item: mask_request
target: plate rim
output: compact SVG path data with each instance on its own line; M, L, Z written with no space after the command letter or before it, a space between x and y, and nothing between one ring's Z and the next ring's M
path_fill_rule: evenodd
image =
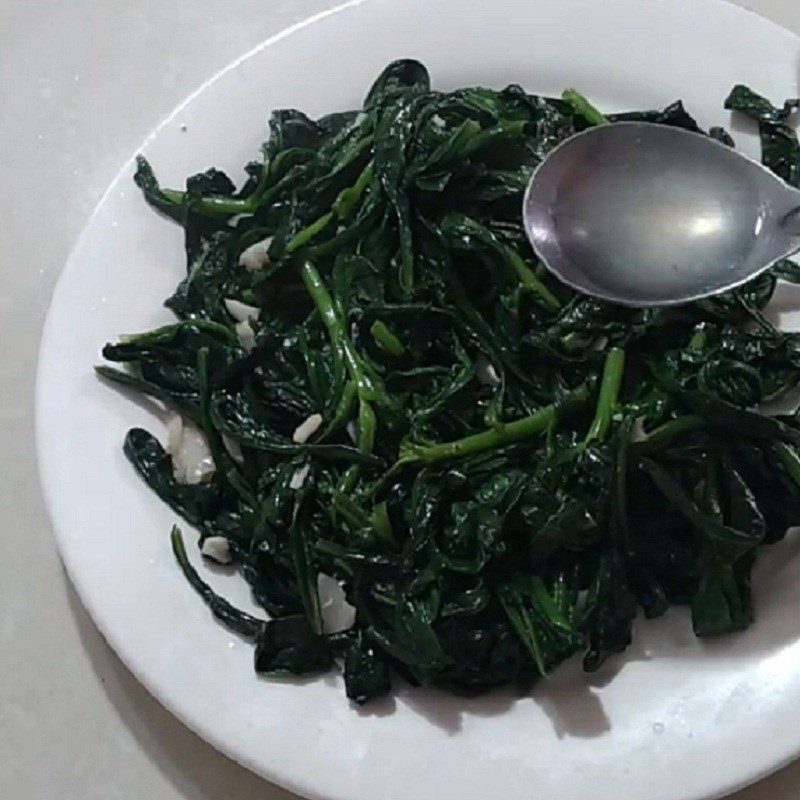
M380 0L346 0L287 26L246 51L200 84L155 125L117 172L86 219L70 250L53 287L39 341L35 369L34 407L35 429L35 455L41 489L59 555L84 608L105 640L135 677L158 702L192 731L220 752L250 771L281 788L312 800L351 800L337 785L326 791L317 790L315 781L301 780L279 769L244 756L228 741L216 735L214 729L182 708L175 698L150 676L137 655L126 648L123 637L116 632L86 592L86 588L76 576L77 570L72 554L66 545L65 525L55 512L53 476L54 466L48 453L44 402L47 353L51 349L55 333L54 311L70 274L76 267L79 252L109 196L129 176L137 154L141 152L197 98L210 87L251 59L287 37L340 13L344 13ZM800 755L800 729L795 739L782 739L794 743L781 749L762 769L743 777L734 778L710 793L692 796L692 800L715 800L757 782L785 766ZM673 0L676 15L681 15L686 7L700 4L734 11L743 20L749 17L760 26L771 29L771 36L791 36L800 51L800 35L750 8L740 6L730 0ZM634 0L645 6L649 0Z

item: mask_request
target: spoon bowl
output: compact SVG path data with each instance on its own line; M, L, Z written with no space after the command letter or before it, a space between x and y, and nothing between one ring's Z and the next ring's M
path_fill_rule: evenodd
M763 166L710 137L676 128L652 123L626 122L596 126L572 137L551 152L534 174L524 198L523 219L532 247L550 271L576 290L624 305L651 306L679 304L727 291L758 275L780 259L800 250L800 191L790 187Z

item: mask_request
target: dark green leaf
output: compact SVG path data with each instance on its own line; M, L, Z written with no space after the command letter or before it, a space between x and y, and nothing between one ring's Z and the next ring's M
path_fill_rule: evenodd
M311 630L305 617L284 617L266 622L256 641L255 656L255 668L257 672L270 675L302 675L330 670L333 664L333 653L324 638L316 634Z

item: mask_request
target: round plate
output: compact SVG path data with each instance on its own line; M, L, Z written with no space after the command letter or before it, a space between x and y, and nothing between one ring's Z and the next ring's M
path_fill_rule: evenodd
M138 480L121 452L122 436L134 424L164 433L157 408L144 400L136 403L94 378L100 346L121 332L141 331L168 319L160 304L179 279L184 264L180 231L147 208L131 181L130 162L105 195L74 249L55 292L41 347L37 398L38 445L43 481L62 556L81 597L104 635L141 681L172 711L216 747L276 783L307 796L343 800L466 800L542 798L686 800L720 795L771 771L800 752L800 543L791 537L762 556L755 577L756 624L744 634L704 644L695 640L686 614L679 610L656 622L639 622L632 648L591 677L569 663L527 697L497 692L481 699L453 698L437 691L401 687L393 698L358 710L348 705L338 676L296 683L258 679L253 671L251 647L216 625L173 563L167 535L175 516ZM270 108L296 106L313 115L355 106L386 62L406 55L424 60L439 88L481 83L498 88L513 81L545 93L575 86L605 110L659 107L681 97L704 125L729 123L721 103L734 83L746 82L777 101L796 95L800 39L760 18L716 0L375 0L358 0L308 21L270 40L209 82L157 129L142 147L166 185L179 185L186 175L214 165L241 176L241 165L257 155ZM215 573L214 584L237 603L248 604L243 580ZM752 131L734 131L746 151L756 152Z

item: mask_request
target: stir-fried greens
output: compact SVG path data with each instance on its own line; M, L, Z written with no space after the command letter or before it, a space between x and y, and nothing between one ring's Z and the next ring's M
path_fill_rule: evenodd
M637 610L655 618L671 604L688 604L699 637L741 630L752 622L750 575L758 546L777 542L800 518L800 424L796 417L768 417L759 408L795 387L800 377L800 334L779 332L763 313L779 278L800 282L799 269L787 261L732 293L678 308L634 310L603 303L563 287L538 266L521 227L522 196L532 172L551 148L586 126L635 119L700 131L680 102L661 110L604 117L574 90L557 99L530 95L518 86L433 91L423 65L409 60L390 63L371 88L361 109L312 120L295 109L273 112L261 161L250 164L241 190L214 168L188 179L185 191L162 189L142 157L135 178L151 205L180 223L185 233L187 273L167 302L178 322L104 347L103 356L125 368L99 367L100 375L163 401L206 446L205 467L193 470L143 429L130 430L124 451L149 486L199 533L204 554L236 565L269 621L242 613L212 591L189 563L179 530L173 530L173 550L185 574L221 622L255 642L255 668L262 673L308 674L343 664L347 696L359 702L387 693L393 669L412 682L471 692L542 676L577 652L591 671L628 645ZM779 108L739 85L726 105L759 121L765 164L794 185L800 184L800 146L788 118L797 100ZM333 622L321 584L343 588L355 620ZM718 127L709 134L732 147L731 137Z

